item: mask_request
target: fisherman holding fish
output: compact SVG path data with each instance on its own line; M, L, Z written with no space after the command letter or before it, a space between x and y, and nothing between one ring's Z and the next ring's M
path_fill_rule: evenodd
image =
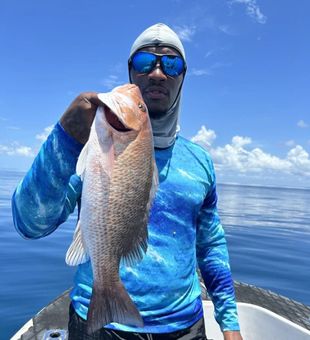
M177 34L164 24L156 24L143 31L132 45L128 62L130 83L116 88L112 92L100 94L89 92L80 94L64 113L43 145L31 168L16 189L12 199L13 218L16 229L24 238L37 239L52 233L79 205L79 219L73 239L66 256L66 263L78 266L70 296L71 300L69 315L69 339L206 339L199 278L197 272L197 265L215 307L215 318L221 328L224 340L241 340L234 290L224 232L218 214L215 175L212 161L206 150L180 136L178 124L182 87L186 72L186 61L184 48Z

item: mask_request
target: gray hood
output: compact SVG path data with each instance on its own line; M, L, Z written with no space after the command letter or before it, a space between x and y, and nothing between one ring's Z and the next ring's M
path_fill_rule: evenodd
M180 108L181 88L178 96L172 106L164 116L156 119L152 118L151 119L154 141L154 146L157 148L167 148L173 144L180 129L178 122L179 120ZM132 45L129 58L138 50L144 47L157 45L161 45L174 48L178 51L185 60L185 52L182 43L176 33L166 25L161 23L158 23L148 28L138 36L138 37Z

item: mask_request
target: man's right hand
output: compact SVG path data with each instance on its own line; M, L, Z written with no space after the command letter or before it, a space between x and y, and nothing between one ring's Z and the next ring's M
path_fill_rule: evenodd
M71 104L62 116L60 120L60 123L66 132L80 143L85 144L89 138L90 130L98 106L102 104L98 98L97 93L93 92L86 92L80 94Z

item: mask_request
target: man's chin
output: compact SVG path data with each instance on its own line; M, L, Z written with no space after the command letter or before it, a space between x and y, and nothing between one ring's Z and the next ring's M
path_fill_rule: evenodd
M149 109L149 117L152 119L159 119L163 117L167 114L167 110L156 110L156 111L152 109L153 110Z
M164 114L168 109L168 107L169 103L165 100L152 99L147 96L144 96L143 98L145 103L147 106L149 113L151 113L151 112L155 114L157 113L160 114Z
M166 115L168 108L165 106L167 105L160 105L160 103L157 103L153 101L152 102L148 101L145 101L146 104L148 108L149 116L153 119L160 118Z

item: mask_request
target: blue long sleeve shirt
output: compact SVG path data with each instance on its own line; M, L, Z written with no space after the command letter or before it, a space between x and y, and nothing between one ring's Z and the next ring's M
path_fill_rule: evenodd
M120 276L129 294L135 303L143 318L145 326L141 328L112 323L105 327L127 331L161 333L172 332L189 327L201 318L203 314L200 286L197 271L198 265L215 309L215 317L222 330L239 330L235 298L224 231L218 215L215 176L212 162L206 150L182 137L178 136L173 146L166 149L155 149L155 157L159 175L159 186L150 213L148 228L149 236L147 252L142 261L132 268L122 263L120 269ZM76 161L83 146L70 137L58 123L44 143L31 168L16 189L12 199L13 216L16 229L23 237L33 239L43 237L53 232L74 210L82 190L82 182L75 172ZM93 281L91 265L89 261L78 266L70 296L75 310L82 318L86 320Z

